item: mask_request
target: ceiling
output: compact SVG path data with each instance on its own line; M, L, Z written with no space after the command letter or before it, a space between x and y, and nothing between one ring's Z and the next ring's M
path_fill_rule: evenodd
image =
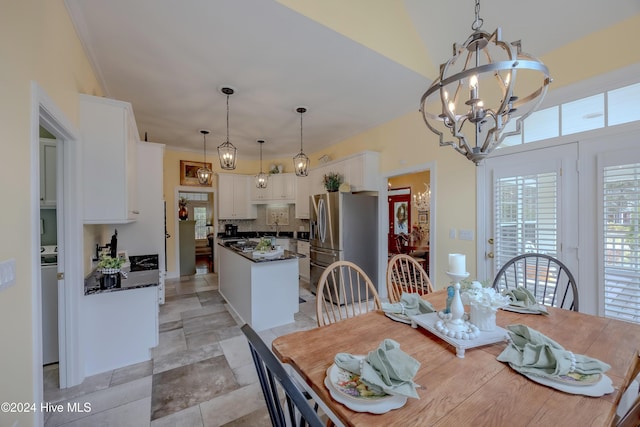
M259 158L259 146L255 141L264 139L264 159L294 156L300 149L300 116L295 110L299 105L309 108L303 119L304 151L310 154L418 109L419 98L431 82L425 76L272 0L64 0L106 96L132 103L140 137L172 147L202 152L203 140L199 129L210 129L207 144L208 160L226 137L226 96L218 91L223 86L232 86L237 92L229 98L229 139L238 149L238 160ZM560 46L640 12L638 0L618 0L614 9L607 1L564 1L515 2L508 0L493 0L482 5L481 15L485 20L484 30L491 31L500 24L505 40L522 39L524 52L540 56ZM472 0L449 0L445 1L406 0L397 2L414 21L415 29L426 49L421 54L428 55L434 64L447 61L453 42L462 42L470 34L474 8ZM577 14L580 19L564 19Z

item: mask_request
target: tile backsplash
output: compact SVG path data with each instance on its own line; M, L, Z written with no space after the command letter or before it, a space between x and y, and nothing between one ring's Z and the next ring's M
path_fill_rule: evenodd
M274 211L279 212L284 208L288 208L288 224L281 224L279 227L280 231L309 231L309 220L305 219L299 219L295 218L295 204L280 205L270 204L271 205L261 204L257 206L257 219L253 220L222 220L218 221L218 232L223 232L225 224L234 224L238 226L238 232L255 231L275 231L275 225L267 225L273 222L271 217L268 218L268 215L272 215Z

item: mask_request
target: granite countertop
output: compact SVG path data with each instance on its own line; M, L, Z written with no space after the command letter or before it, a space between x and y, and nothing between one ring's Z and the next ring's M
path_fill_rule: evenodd
M274 258L264 258L254 259L252 253L253 252L245 252L239 251L229 247L220 244L218 245L248 260L256 263L273 262L281 261L285 260L305 258L307 256L290 251L285 249L281 256Z
M247 232L239 232L234 236L227 236L223 233L218 233L217 237L221 239L247 239L265 237L275 237L281 239L289 239L298 240L309 241L309 232L297 232L297 237L294 237L294 232L288 231L281 231L277 237L274 231L251 231Z
M89 295L106 293L136 289L158 286L160 279L159 274L159 270L148 270L131 272L125 269L125 273L127 274L127 278L121 275L120 285L116 287L105 289L101 289L100 280L103 274L95 270L85 278L85 295Z

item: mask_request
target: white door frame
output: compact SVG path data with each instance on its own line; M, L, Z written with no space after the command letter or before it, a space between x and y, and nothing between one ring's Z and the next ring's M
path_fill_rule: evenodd
M38 402L43 401L42 354L42 318L40 250L40 186L39 131L40 125L55 136L63 150L63 155L58 157L66 166L57 172L61 182L58 187L61 191L62 199L59 203L64 212L58 216L59 229L63 233L57 237L64 243L60 246L62 264L57 267L66 276L59 284L59 315L60 387L64 388L79 384L84 378L79 341L79 301L84 281L82 263L83 256L81 178L81 148L77 129L51 99L37 82L31 81L31 111L30 136L31 158L31 230L32 319L32 360L34 401ZM42 413L37 411L37 419L42 423Z
M217 224L217 205L218 201L217 192L215 187L201 187L179 186L174 187L174 200L177 203L179 192L186 192L211 193L213 194L212 220L212 224L216 233L218 229ZM167 274L167 278L176 278L180 277L180 256L179 233L179 219L177 213L174 216L174 232L173 236L174 238L175 268L174 272L170 275ZM215 240L212 244L216 244ZM211 261L215 263L215 259Z
M430 189L431 195L430 202L429 225L429 271L433 272L436 261L436 251L433 249L437 240L435 225L437 220L437 170L435 161L429 162L381 173L381 179L378 185L378 261L378 292L381 297L387 297L386 282L386 272L388 257L388 237L387 237L389 222L388 204L386 195L388 188L387 183L389 179L398 176L429 171L430 173Z

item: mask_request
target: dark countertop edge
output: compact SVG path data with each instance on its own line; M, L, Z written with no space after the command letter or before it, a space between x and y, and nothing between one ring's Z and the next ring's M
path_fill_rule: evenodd
M240 252L220 244L218 245L252 262L257 263L273 262L291 260L295 259L306 258L306 256L304 255L289 251L290 250L284 250L284 254L282 257L270 259L262 258L264 259L254 259L250 253Z
M102 289L98 287L99 288L91 287L93 288L85 287L85 295L93 295L114 292L121 291L125 291L135 289L139 289L151 287L157 287L159 283L155 283L151 284L145 284L135 285L117 288Z
M84 295L92 295L136 289L159 286L159 276L158 278L158 282L153 281L142 283L138 282L128 283L124 286L102 289L100 286L100 282L99 278L101 274L95 268L90 274L85 277L84 284ZM160 271L158 270L147 270L132 272L127 268L123 271L128 274L128 277L135 276L145 272L146 271ZM122 280L132 280L135 278L130 278L126 279L121 277Z
M251 232L238 232L238 234L234 236L226 236L223 232L217 233L216 237L224 239L244 239L264 237L288 238L289 239L309 241L308 237L305 238L301 237L293 238L294 232L284 231L280 232L280 233L277 237L274 232L249 231ZM307 234L310 232L297 232Z

